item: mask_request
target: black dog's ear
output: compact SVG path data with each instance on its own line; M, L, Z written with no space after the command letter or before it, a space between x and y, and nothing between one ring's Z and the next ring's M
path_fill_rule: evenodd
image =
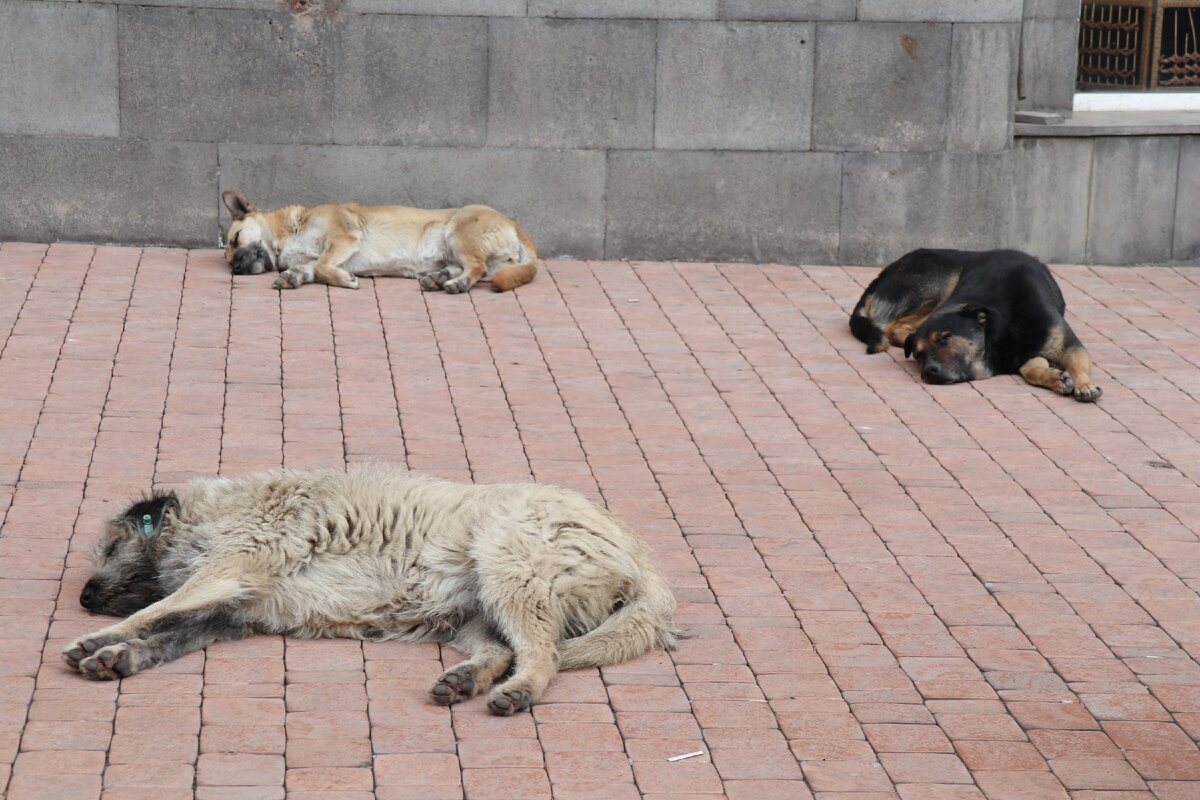
M974 318L980 326L986 326L991 310L986 306L979 304L968 304L963 306L959 313L963 316L969 318Z
M164 515L169 511L177 511L181 505L177 496L173 491L162 494L156 494L149 498L133 504L125 513L122 518L125 522L148 538L152 537L159 532Z
M233 220L238 221L243 219L248 215L256 212L255 206L241 193L237 191L224 191L222 195L223 202L230 213Z
M916 336L915 333L910 335L905 339L903 347L904 349L904 354L906 358L911 357L915 349Z

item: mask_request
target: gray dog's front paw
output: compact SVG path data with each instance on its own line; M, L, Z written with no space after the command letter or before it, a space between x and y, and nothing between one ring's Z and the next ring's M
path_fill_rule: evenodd
M459 277L446 281L442 287L444 291L452 294L465 292L469 290L471 285L465 275L460 275Z
M86 677L93 680L113 680L130 675L135 672L133 652L130 643L122 642L99 649L93 654L79 662L78 669Z

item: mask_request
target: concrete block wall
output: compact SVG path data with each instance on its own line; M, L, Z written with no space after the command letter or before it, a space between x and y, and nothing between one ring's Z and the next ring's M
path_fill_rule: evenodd
M918 245L981 247L1035 243L1076 259L1170 260L1200 254L1193 209L1162 208L1168 185L1185 197L1199 189L1191 175L1176 180L1169 168L1200 159L1190 139L1149 137L1143 145L1012 139L1014 107L1060 108L1073 80L1056 51L1073 52L1072 3L1060 0L0 0L0 237L214 246L225 223L218 192L241 188L261 207L338 200L443 206L485 201L520 219L547 256L774 261L788 263L882 263ZM1170 229L1121 241L1121 214L1106 192L1129 189L1146 195L1145 217L1171 220ZM1098 174L1109 150L1127 166Z

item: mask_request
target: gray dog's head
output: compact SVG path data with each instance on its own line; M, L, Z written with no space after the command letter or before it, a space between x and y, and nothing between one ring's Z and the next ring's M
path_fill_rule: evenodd
M252 275L275 270L275 254L272 247L270 227L264 217L241 192L227 191L222 193L222 198L233 219L227 234L225 257L235 275Z
M125 512L109 521L97 545L93 559L93 573L81 592L80 602L83 607L94 612L116 616L128 616L163 598L166 593L161 589L155 554L155 537L161 536L164 528L172 523L179 509L179 500L174 493L154 495L131 505Z

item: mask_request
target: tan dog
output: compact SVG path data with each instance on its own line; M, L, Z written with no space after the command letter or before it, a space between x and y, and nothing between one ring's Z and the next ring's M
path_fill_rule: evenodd
M479 280L491 281L494 291L508 291L534 279L537 255L534 244L514 222L490 207L479 205L432 210L395 206L368 206L355 203L325 204L312 207L290 206L262 213L240 192L226 191L221 196L233 219L228 232L225 256L235 274L255 274L276 269L281 273L272 286L285 290L315 281L338 287L358 288L358 276L388 276L418 278L422 290L442 289L451 293L465 292Z

